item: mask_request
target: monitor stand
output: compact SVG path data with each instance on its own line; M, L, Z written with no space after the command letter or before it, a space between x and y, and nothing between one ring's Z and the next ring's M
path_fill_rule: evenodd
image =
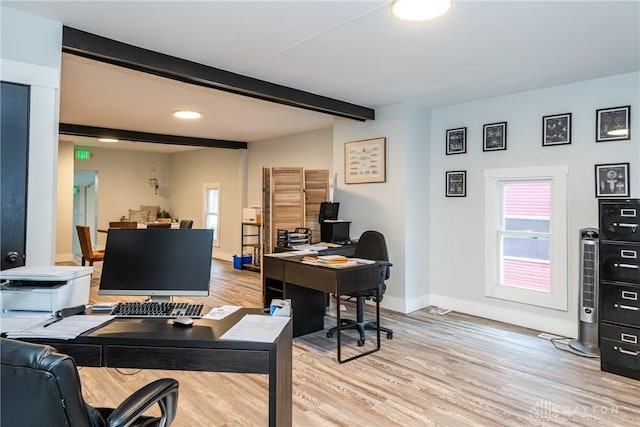
M151 302L160 303L165 303L172 302L172 297L170 296L164 295L156 295L154 296L149 296L149 299L147 299Z

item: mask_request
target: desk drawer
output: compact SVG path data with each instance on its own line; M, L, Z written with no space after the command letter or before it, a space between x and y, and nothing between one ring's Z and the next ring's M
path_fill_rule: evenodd
M640 283L640 244L612 243L601 243L600 248L600 277L604 280L618 281L636 283Z
M80 344L57 341L50 341L34 339L28 341L51 346L55 348L57 352L68 355L74 358L75 361L78 366L95 367L101 367L102 351L102 347L99 345L85 344Z
M601 286L602 292L602 321L625 324L636 327L640 327L640 287L632 286L625 286L606 283Z
M631 345L636 346L640 345L640 329L638 328L628 327L603 323L600 329L600 335L602 339L606 339L617 342L624 345Z
M603 338L601 341L601 370L614 373L637 379L640 379L640 346L624 343Z
M173 370L204 371L229 372L260 373L269 373L269 351L254 350L256 351L245 350L239 351L235 350L196 348L157 347L153 346L143 347L137 347L110 345L106 346L106 363L107 367Z
M636 199L632 199L626 202L622 201L603 201L600 205L600 240L619 240L640 242L640 201Z

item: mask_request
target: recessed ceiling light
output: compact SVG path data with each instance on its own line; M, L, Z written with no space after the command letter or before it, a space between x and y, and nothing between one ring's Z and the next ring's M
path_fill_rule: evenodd
M119 140L115 138L98 138L98 141L104 143L114 143L119 142Z
M200 112L192 110L178 110L173 113L173 114L176 118L185 119L197 119L201 117L202 115Z
M451 0L393 0L391 4L392 13L397 17L404 20L415 21L420 21L432 19L442 15L450 9L451 5Z

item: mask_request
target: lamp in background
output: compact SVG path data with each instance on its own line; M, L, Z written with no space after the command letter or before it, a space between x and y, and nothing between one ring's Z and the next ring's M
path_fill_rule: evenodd
M418 21L433 19L446 13L451 8L451 0L393 0L391 4L391 8L393 15L403 20Z

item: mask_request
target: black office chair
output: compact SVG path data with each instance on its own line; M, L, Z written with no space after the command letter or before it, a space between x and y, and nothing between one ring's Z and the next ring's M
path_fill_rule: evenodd
M193 225L193 221L191 220L181 220L180 223L179 228L182 229L191 229Z
M383 235L376 231L365 231L361 236L357 243L354 255L355 258L374 260L380 262L380 272L378 286L379 298L381 301L386 288L385 282L390 276L390 268L392 265L389 261L388 253L385 239ZM361 338L357 341L359 346L363 346L365 342L365 330L377 330L376 320L364 321L364 309L366 300L371 299L375 299L375 294L370 291L365 292L357 293L347 295L351 298L356 298L356 320L348 319L341 319L341 330L348 329L357 329ZM380 330L386 333L388 340L393 338L393 330L381 326ZM331 338L338 328L333 326L327 333L327 337Z
M57 353L53 347L8 339L0 337L1 369L1 389L0 426L33 426L103 427L116 426L149 427L169 427L176 415L178 396L178 381L168 378L159 379L141 388L126 399L116 409L104 408L95 408L86 404L82 396L80 380L74 359L70 356ZM144 416L144 412L158 403L161 413L160 417Z

